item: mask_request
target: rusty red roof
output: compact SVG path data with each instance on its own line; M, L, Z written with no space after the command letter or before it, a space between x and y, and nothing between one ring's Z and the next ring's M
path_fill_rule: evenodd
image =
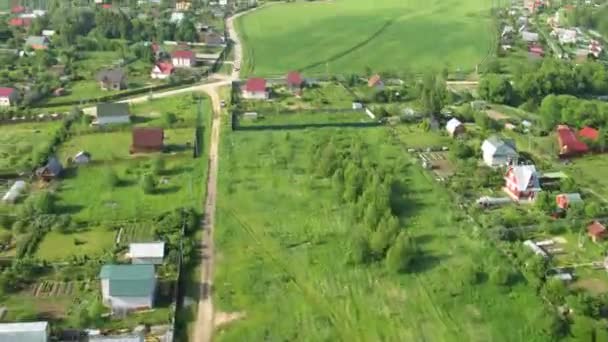
M27 9L23 6L13 6L11 9L11 13L17 14L22 13L24 13L26 10Z
M32 19L30 18L11 18L9 21L9 25L18 27L29 26L31 25Z
M288 73L287 78L287 84L291 86L299 86L302 84L303 80L300 73L296 71L292 71Z
M0 87L0 97L7 97L12 95L16 90L17 89L6 87Z
M159 62L154 65L159 69L162 74L169 75L171 74L174 68L172 64L168 62Z
M581 137L594 141L598 139L599 135L599 131L589 126L585 126L578 132L578 136Z
M595 237L600 236L606 233L606 229L604 225L603 225L598 221L593 221L587 228L588 234L590 235L597 236Z
M177 51L173 51L171 56L174 58L186 58L190 59L194 58L194 52L189 50L175 50Z
M585 143L580 141L575 135L571 129L566 125L558 125L557 130L557 136L560 147L560 154L580 153L584 153L588 151L588 147Z
M144 127L137 127L133 129L132 134L133 146L137 148L149 148L162 149L163 145L164 135L164 131L162 128Z
M246 82L245 89L246 91L253 92L262 92L266 91L266 80L263 78L251 78Z

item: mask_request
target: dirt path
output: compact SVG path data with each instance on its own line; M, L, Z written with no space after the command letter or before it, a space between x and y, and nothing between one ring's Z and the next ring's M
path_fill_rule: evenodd
M213 334L213 330L216 325L212 300L214 257L214 237L213 237L215 218L217 187L218 161L218 149L220 137L221 117L221 100L218 90L223 86L229 85L233 80L238 80L242 58L242 47L234 26L234 19L249 12L245 11L227 19L227 27L233 43L234 55L233 70L230 76L219 82L201 85L200 89L208 94L211 98L214 114L212 124L208 165L207 196L204 205L205 216L202 222L203 236L201 244L202 253L201 260L201 291L199 299L196 325L192 342L211 342Z

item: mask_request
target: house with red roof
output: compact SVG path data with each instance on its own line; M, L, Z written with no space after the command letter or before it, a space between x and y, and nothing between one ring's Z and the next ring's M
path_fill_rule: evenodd
M368 79L368 87L373 88L380 90L384 88L384 84L379 74L375 74Z
M596 220L589 224L587 228L588 235L592 240L592 241L596 243L606 238L607 234L607 231L605 226L600 222Z
M11 106L16 105L17 102L19 98L19 95L17 90L13 88L7 87L0 87L0 107L7 107Z
M539 175L534 165L513 165L508 168L504 178L506 183L503 189L514 201L530 201L534 200L537 193L541 191L539 179Z
M596 129L589 126L584 126L583 128L578 131L578 134L579 138L583 138L588 140L591 141L597 141L600 132Z
M287 74L287 75L286 79L287 85L290 90L294 92L300 92L302 88L303 82L303 81L302 77L300 73L296 71L292 71Z
M545 53L543 47L537 44L533 44L529 46L528 50L529 54L530 54L535 57L543 57Z
M248 99L265 100L269 98L269 93L267 89L267 81L263 78L255 77L247 80L247 81L242 91L243 98Z
M31 25L32 21L32 19L30 18L11 18L9 21L9 26L16 27L28 27Z
M150 76L153 79L165 79L169 77L170 77L174 70L174 69L173 65L169 62L157 62L153 67Z
M565 125L557 125L557 135L559 150L559 157L566 157L578 155L586 153L589 151L588 145L579 140L569 126Z
M18 14L25 13L27 9L23 6L13 6L11 9L11 13L16 14Z
M187 68L194 67L196 63L195 56L194 52L190 50L175 50L171 55L172 63L174 67L183 67Z
M159 152L163 150L164 146L164 131L162 128L150 127L135 127L132 131L132 144L130 150L130 154L137 153L144 153Z

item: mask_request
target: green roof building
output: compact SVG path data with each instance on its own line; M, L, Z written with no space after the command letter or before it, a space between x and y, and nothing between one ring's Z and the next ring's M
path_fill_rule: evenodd
M114 310L127 311L141 309L145 309L153 307L156 284L155 270L153 265L140 264L138 265L104 265L101 270L100 274L103 302Z

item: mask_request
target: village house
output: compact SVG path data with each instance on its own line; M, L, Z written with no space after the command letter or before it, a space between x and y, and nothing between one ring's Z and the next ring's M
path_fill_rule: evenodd
M126 124L130 123L130 116L129 107L127 103L99 103L96 107L96 119L92 124L102 126L112 124Z
M30 48L34 50L47 50L49 47L49 41L47 37L43 36L30 36L26 39L25 46L26 48Z
M91 154L88 152L84 151L80 151L72 158L72 162L75 164L79 165L88 164L91 160Z
M156 279L154 265L104 265L101 270L100 274L103 303L114 311L122 312L140 309L148 309L153 307L156 287Z
M491 136L483 142L481 147L484 163L488 166L493 167L511 165L517 162L518 154L516 151L514 140L503 140L496 136Z
M529 57L534 58L542 58L545 54L544 50L541 45L535 44L531 44L528 48Z
M225 44L225 37L222 35L216 32L205 32L203 35L203 40L206 45L213 46L221 46Z
M539 176L534 165L515 165L509 167L504 178L506 183L503 189L514 201L530 201L534 200L537 193L541 191L539 180Z
M588 235L591 239L593 242L597 243L605 239L607 235L606 227L598 221L597 220L592 222L592 223L588 225L587 230Z
M451 137L456 137L465 133L466 130L464 124L461 122L456 118L453 118L448 121L446 125L446 129Z
M247 80L247 81L243 90L243 95L242 93L243 98L248 99L252 99L265 100L269 98L269 93L267 89L266 80L263 78L251 78Z
M102 90L119 90L126 89L126 76L124 71L120 69L104 69L97 74L96 79L99 83Z
M30 26L32 22L32 19L30 18L11 18L9 21L9 26L16 27L20 27L25 28Z
M579 193L569 193L565 194L560 194L556 196L556 203L558 207L562 209L566 209L572 204L578 204L583 203L583 201Z
M53 156L48 158L47 163L43 166L37 169L36 172L37 177L44 181L48 182L60 176L61 172L63 171L63 167L57 158Z
M0 107L7 107L11 106L16 105L17 102L19 98L19 95L16 89L7 87L0 87Z
M589 141L594 142L598 140L599 138L600 132L596 129L589 126L584 126L583 128L578 131L578 134L579 138L588 140Z
M589 149L587 145L583 142L578 139L570 128L566 125L557 125L557 137L559 149L559 156L564 157L568 157L582 154L587 153Z
M286 81L287 86L292 92L296 93L300 93L302 89L303 84L303 80L300 73L296 71L292 71L287 74Z
M189 68L195 66L196 62L195 55L193 51L187 50L175 50L171 55L172 63L174 67L182 67Z
M163 150L164 146L164 131L162 128L148 127L135 127L132 131L132 144L130 148L130 153L146 153L159 152Z
M368 87L373 88L377 90L382 90L384 87L384 83L382 80L380 75L379 74L375 74L369 78L368 81Z
M131 260L132 264L146 264L159 265L163 263L165 243L163 242L151 242L147 243L130 243L129 248L128 256Z
M39 321L39 322L8 323L0 323L0 341L5 342L46 342L50 340L49 337L50 331L48 322Z
M531 43L535 43L539 41L539 37L538 33L527 31L526 32L525 30L521 32L521 36L524 41L524 42Z
M165 79L171 76L174 70L173 66L171 63L167 62L157 62L153 67L150 76L153 79Z
M577 31L573 29L572 29L555 28L551 33L550 35L557 38L559 42L561 45L568 44L575 44L577 41Z

